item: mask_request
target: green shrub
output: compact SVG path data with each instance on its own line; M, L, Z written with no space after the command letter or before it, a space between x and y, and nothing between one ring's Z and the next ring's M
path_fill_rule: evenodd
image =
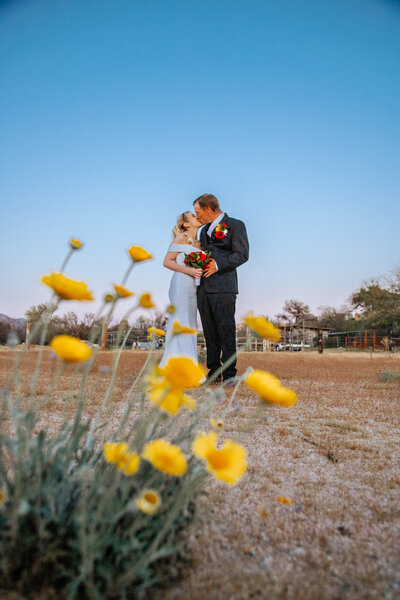
M172 359L163 370L155 368L156 357L154 351L149 352L145 365L123 398L123 413L114 431L110 431L110 415L114 384L122 352L131 330L121 335L121 348L115 353L107 390L94 417L88 417L86 385L98 347L91 350L82 340L65 336L54 337L49 343L60 359L46 392L40 396L37 392L46 335L61 299L87 299L90 294L85 284L66 279L63 275L53 274L45 278L57 293L44 308L32 331L32 337L40 333L40 346L28 396L21 391L20 366L27 349L15 349L15 369L7 387L2 390L0 413L2 425L0 436L0 580L4 590L16 590L26 598L34 592L61 597L92 600L123 598L137 594L157 584L168 582L187 559L186 533L195 516L196 503L210 470L217 479L230 484L235 483L246 470L245 450L229 439L222 448L216 448L216 433L197 435L200 428L209 428L214 404L221 399L221 389L202 388L200 403L188 398L185 390L200 384L204 371L187 358ZM80 392L67 391L63 396L64 411L57 426L50 432L43 424L43 407L51 399L66 362L82 362ZM277 379L259 371L255 379L256 390L265 400L288 406L295 402L294 392L281 387ZM106 297L104 323L110 323L114 307L122 297L117 293ZM170 453L151 455L150 445L155 453L155 444L166 445ZM70 253L63 265L64 269L70 255L83 244L73 239ZM230 408L244 374L232 392L225 414ZM92 331L92 342L98 342L96 330ZM135 261L124 276L125 283ZM145 304L139 299L138 307Z

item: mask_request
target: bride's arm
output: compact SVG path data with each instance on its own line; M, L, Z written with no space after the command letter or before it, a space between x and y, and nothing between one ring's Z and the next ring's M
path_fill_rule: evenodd
M167 253L164 259L163 266L169 269L174 271L183 273L191 276L197 278L201 277L202 273L202 269L198 269L193 267L191 267L184 265L180 265L176 262L176 258L179 253L177 252L167 252Z

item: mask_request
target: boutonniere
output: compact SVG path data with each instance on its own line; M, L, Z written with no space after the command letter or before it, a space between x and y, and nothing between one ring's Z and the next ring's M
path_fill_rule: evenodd
M221 239L225 238L228 232L228 226L223 222L217 225L215 229L215 235L217 239Z

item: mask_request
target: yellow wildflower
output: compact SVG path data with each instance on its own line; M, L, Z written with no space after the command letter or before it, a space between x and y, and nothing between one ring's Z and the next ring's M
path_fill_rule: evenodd
M118 296L126 298L134 295L134 292L131 292L121 285L112 284Z
M157 439L145 445L142 453L142 457L151 463L158 470L171 475L178 476L184 474L187 468L186 458L179 447L161 439Z
M104 302L108 303L113 302L115 298L111 293L108 293L104 295Z
M162 410L163 410L172 414L176 414L182 405L186 406L190 410L195 408L196 404L195 400L190 397L185 395L181 389L172 389L171 386L167 380L162 380L161 382L153 386L148 392L148 396L152 403Z
M199 386L205 376L203 368L195 363L194 361L187 357L181 356L183 357L171 357L164 368L159 369L159 374L165 377L174 388L186 389Z
M133 453L129 452L118 462L117 467L118 469L123 471L127 475L132 475L138 470L140 462L140 458L137 452Z
M289 499L279 495L276 497L279 502L283 504L289 505L293 502Z
M0 490L0 507L1 507L7 502L8 498L8 493L6 488L5 487L1 487Z
M41 282L53 289L56 294L61 298L66 300L89 301L93 300L92 294L88 288L86 283L73 280L68 278L61 273L54 273L54 272L49 275L41 277Z
M172 304L168 305L168 306L166 310L168 313L172 315L173 314L176 312L176 309L174 305Z
M161 504L161 497L159 493L155 490L151 489L144 489L139 497L136 502L137 507L143 512L147 514L153 514L158 509Z
M220 449L216 449L217 436L215 432L208 434L202 433L194 441L192 446L194 454L207 462L207 470L211 472L215 478L231 485L235 484L244 473L247 467L245 449L240 445L230 440L226 440Z
M266 339L270 339L277 342L280 340L280 336L279 329L262 316L254 317L251 311L243 320L249 327L255 331L260 335Z
M132 475L138 470L140 462L140 456L135 452L129 452L129 448L127 443L124 442L120 443L105 443L103 446L103 453L108 463L116 463L117 468L122 471L127 475Z
M103 452L107 462L112 463L117 463L126 456L129 450L128 444L124 442L122 443L112 443L108 442L103 445Z
M188 334L196 334L198 330L190 328L189 327L180 325L179 321L175 320L173 323L173 327L172 331L173 335Z
M152 300L151 294L149 293L143 293L140 297L139 301L140 305L144 308L150 309L155 307L155 305Z
M165 336L165 332L163 330L153 327L148 328L149 337L151 337L155 336L156 337L160 337Z
M134 262L140 262L151 259L153 255L143 248L139 246L134 246L133 244L128 250L128 252L131 258Z
M81 249L83 246L85 244L81 241L77 239L71 237L69 241L69 242L71 249L76 250Z
M268 372L255 369L245 378L246 385L262 397L261 398L267 402L280 405L280 406L289 407L293 405L297 402L297 398L296 393L292 390L283 386L280 382L279 379Z
M91 356L92 352L86 343L77 338L67 335L59 335L52 339L50 343L50 346L57 355L64 361L70 363L74 363L87 361Z

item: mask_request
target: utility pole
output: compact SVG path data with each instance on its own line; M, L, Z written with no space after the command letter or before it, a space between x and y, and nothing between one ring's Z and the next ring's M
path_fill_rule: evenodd
M104 321L102 324L102 337L101 348L102 350L106 350L107 342L107 325Z

